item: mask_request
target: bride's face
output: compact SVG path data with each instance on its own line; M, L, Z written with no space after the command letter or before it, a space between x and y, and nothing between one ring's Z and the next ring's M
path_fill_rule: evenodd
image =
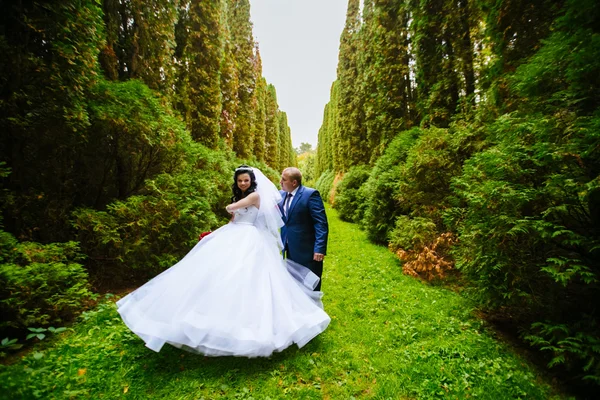
M243 192L245 192L251 185L251 179L249 175L250 174L244 173L237 176L237 185L239 189Z

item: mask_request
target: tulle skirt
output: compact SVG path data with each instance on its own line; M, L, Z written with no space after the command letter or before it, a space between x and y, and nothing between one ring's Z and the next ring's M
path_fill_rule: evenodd
M190 351L212 356L266 357L295 343L300 348L326 329L331 319L323 310L319 292L312 292L299 282L284 265L276 245L261 231L251 224L229 223L204 238L178 263L117 302L118 311L126 325L145 342L147 347L158 352L165 343Z

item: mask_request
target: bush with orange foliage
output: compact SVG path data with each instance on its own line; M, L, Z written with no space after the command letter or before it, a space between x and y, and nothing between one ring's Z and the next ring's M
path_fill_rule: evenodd
M453 243L457 240L452 233L446 232L437 237L430 245L425 245L419 246L414 250L407 250L399 249L394 251L403 263L403 273L430 281L437 278L444 278L447 271L453 269L453 262L448 259L448 252Z

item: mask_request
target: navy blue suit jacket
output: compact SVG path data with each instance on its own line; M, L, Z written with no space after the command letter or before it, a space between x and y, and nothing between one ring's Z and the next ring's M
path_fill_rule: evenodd
M281 231L281 237L287 257L307 267L320 277L322 276L323 262L317 262L313 260L314 253L326 254L328 234L328 224L323 202L318 191L301 185L292 199L287 218L284 214L283 207L287 193L281 190L283 199L279 205L282 212L285 224ZM315 289L320 290L320 283Z

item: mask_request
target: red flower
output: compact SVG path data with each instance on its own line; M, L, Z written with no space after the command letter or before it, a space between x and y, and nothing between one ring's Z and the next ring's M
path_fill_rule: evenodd
M209 231L206 231L208 232L202 232L199 236L199 241L203 239L203 238L213 232Z

